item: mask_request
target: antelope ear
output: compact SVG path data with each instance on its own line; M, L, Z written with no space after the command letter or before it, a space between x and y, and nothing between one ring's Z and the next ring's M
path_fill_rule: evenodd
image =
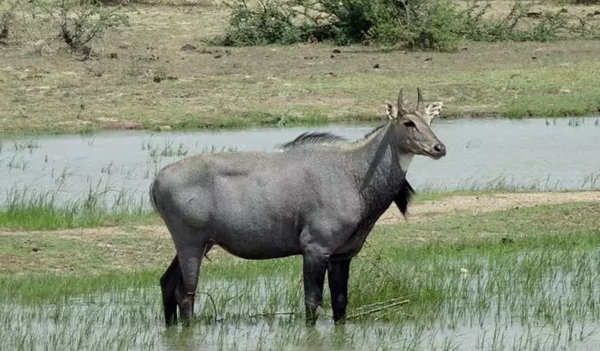
M425 114L424 118L427 123L427 124L431 124L431 121L440 114L441 110L442 110L443 102L439 101L441 102L435 102L428 104L424 110Z
M386 106L386 116L389 120L393 120L397 118L398 114L398 109L390 103L387 103Z

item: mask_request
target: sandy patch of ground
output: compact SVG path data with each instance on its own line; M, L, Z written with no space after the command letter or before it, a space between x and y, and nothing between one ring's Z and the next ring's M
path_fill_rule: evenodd
M600 191L584 191L582 192L557 192L535 193L507 193L472 195L458 195L436 200L422 202L413 204L409 208L407 219L410 221L417 221L430 219L442 215L460 212L469 212L473 214L479 214L488 212L505 210L513 208L533 207L543 205L553 205L574 202L595 202L600 201ZM380 219L378 224L391 224L406 221L395 206L391 206Z

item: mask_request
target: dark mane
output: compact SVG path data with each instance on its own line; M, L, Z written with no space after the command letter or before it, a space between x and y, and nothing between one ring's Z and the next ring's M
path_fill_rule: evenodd
M323 144L348 141L346 139L337 135L331 133L323 132L307 132L302 134L292 141L282 144L279 148L284 150L304 145L311 144Z
M372 135L387 125L387 123L383 123L385 124L380 125L366 134L365 135L363 138L365 139Z
M316 144L333 144L339 142L347 142L347 139L338 135L326 132L307 132L302 134L292 141L280 145L279 149L284 150L305 145ZM360 142L360 140L364 140L378 131L388 124L382 124L364 135L364 137L356 142Z

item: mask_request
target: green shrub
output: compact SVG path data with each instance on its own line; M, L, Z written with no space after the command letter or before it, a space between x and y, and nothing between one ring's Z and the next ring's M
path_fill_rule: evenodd
M394 0L294 0L283 2L272 0L260 1L253 6L245 0L238 0L228 4L232 10L229 27L224 37L218 39L218 43L224 45L244 45L289 44L306 41L312 38L321 41L326 40L341 44L374 42L388 44L401 44L408 47L420 47L424 49L453 49L461 39L456 32L448 29L454 26L457 16L462 16L451 4L443 0L413 0L408 4Z
M9 39L11 32L15 19L15 12L17 4L16 0L13 1L9 0L0 0L0 40L4 40Z
M337 1L329 0L321 0L322 11L330 15L331 19L329 38L341 43L363 42L367 40L391 42L395 40L399 33L399 22L393 23L395 14L389 11L393 9L390 1L348 0Z
M370 42L395 45L400 44L409 48L416 47L423 49L440 49L445 50L454 49L458 44L460 37L453 28L455 24L461 22L461 14L455 10L455 6L445 0L411 0L406 2L394 0L344 0L340 1L330 0L321 0L322 10L332 16L332 25L336 30L331 37L337 44L360 42Z
M100 40L109 29L128 24L128 16L117 9L99 7L89 4L83 4L78 0L59 0L47 6L40 5L50 16L55 25L58 29L60 37L69 48L74 52L81 53L89 55L91 51L91 43L95 41Z
M600 5L600 0L566 0L565 2L569 4L578 5L589 5L587 6L594 5Z
M597 37L597 30L586 18L574 18L565 11L547 12L528 26L520 26L523 19L527 18L531 4L523 1L516 1L510 12L503 18L496 20L483 19L490 6L479 7L479 3L475 2L463 9L450 0L288 0L284 2L275 0L259 0L253 7L245 0L236 0L228 5L232 10L229 27L224 37L216 42L223 45L244 45L289 44L310 40L331 41L337 44L366 43L376 43L414 48L440 50L455 50L463 38L478 41L543 41L554 40L564 35L587 37Z
M132 0L81 0L78 2L82 5L86 5L105 6L127 6L132 4Z
M300 29L292 23L294 15L291 11L277 2L269 0L264 0L253 6L248 5L246 1L240 1L229 5L232 9L228 30L222 40L221 45L232 46L262 45L271 44L291 44L301 41Z
M430 1L423 3L420 9L418 17L410 23L404 26L404 30L400 32L400 41L405 43L410 48L431 49L446 51L455 50L461 42L461 31L464 21L464 15L453 5L449 2L445 1Z
M584 38L597 37L599 29L591 22L584 18L573 16L562 10L540 13L535 22L524 29L519 26L523 20L528 17L531 4L521 1L516 1L510 11L504 18L495 21L483 20L483 16L489 7L478 8L471 6L464 13L463 37L471 40L492 42L505 41L538 41L542 42L554 40L567 36Z

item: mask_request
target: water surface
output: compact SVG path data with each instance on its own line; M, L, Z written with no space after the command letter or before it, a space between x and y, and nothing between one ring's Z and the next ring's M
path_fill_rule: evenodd
M113 198L124 192L135 198L145 198L150 180L159 169L184 157L199 153L233 149L241 151L272 151L280 144L293 139L305 131L332 132L351 139L360 138L376 125L333 125L324 127L266 128L237 131L215 131L154 133L131 131L102 133L88 135L45 136L3 140L0 155L0 196L5 197L9 189L48 190L60 189L59 198L64 199L80 197L90 190L108 192ZM598 118L590 118L546 120L542 119L510 120L486 119L436 121L433 127L440 139L448 146L447 157L437 161L418 156L409 169L408 178L417 189L433 188L438 189L480 188L506 186L544 190L565 189L585 189L599 187L600 163L598 142L600 138Z

